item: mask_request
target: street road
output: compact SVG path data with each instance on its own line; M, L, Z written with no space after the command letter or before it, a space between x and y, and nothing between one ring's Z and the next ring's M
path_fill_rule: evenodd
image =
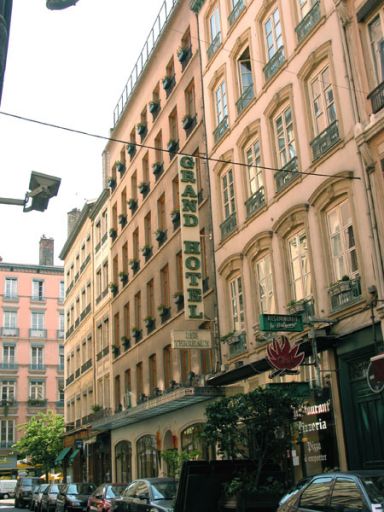
M1 500L0 501L0 511L3 512L13 512L18 511L23 509L21 509L16 509L14 506L14 499L3 499ZM23 508L24 512L28 509L24 509Z

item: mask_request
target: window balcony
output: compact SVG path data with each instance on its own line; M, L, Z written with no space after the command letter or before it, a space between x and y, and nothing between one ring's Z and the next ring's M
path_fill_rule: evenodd
M176 81L175 74L174 74L170 76L165 76L162 82L164 90L166 91L166 98L168 98L173 90L176 84Z
M384 81L383 81L372 91L370 93L367 98L367 99L371 101L372 112L375 114L376 113L381 110L384 106Z
M232 11L228 17L228 21L230 26L232 26L239 17L241 13L245 8L245 5L243 0L238 0Z
M332 312L338 311L345 308L350 306L357 302L361 299L361 287L360 278L358 275L356 278L346 281L342 280L335 283L331 285L328 291L330 296L331 308Z
M67 386L73 382L75 378L74 374L71 374L66 380L66 386Z
M33 398L29 398L28 401L28 406L37 407L46 407L47 405L47 399L41 399Z
M57 339L64 339L64 330L59 329L58 331L57 329Z
M72 325L66 332L66 336L67 338L72 334L74 330L74 326Z
M215 144L221 139L228 129L229 127L228 120L228 116L225 116L217 126L213 133L214 137Z
M18 364L14 362L1 362L0 365L0 370L12 370L17 371L18 369Z
M5 293L3 299L5 300L3 301L14 302L18 302L19 298L17 294L18 293Z
M332 123L316 137L312 140L310 144L312 148L313 158L314 161L318 159L328 152L340 139L337 120Z
M77 368L75 372L75 378L81 377L80 376L81 373L80 368Z
M1 336L8 337L14 337L19 336L19 328L15 327L2 327L0 330Z
M88 369L92 367L92 359L90 359L84 363L81 367L81 373L83 373L88 370Z
M64 364L59 364L58 366L58 370L59 372L63 372L64 370Z
M29 330L29 336L32 338L46 338L47 336L47 330L45 329L36 328L32 328L30 329Z
M234 333L226 338L224 342L228 344L228 357L233 358L247 351L246 335L245 331L240 333Z
M265 192L264 187L260 187L254 194L247 199L245 203L246 209L247 218L251 217L254 214L262 208L265 204Z
M31 296L31 301L33 302L44 303L46 302L46 298L42 296L37 295L35 296Z
M80 317L80 321L81 321L90 313L91 309L91 304L88 304L85 309L81 312Z
M222 41L221 32L218 32L208 48L207 53L208 60L212 60L211 59L217 51L221 45Z
M275 178L276 188L277 194L283 190L300 175L298 172L297 157L293 157L281 170L275 172L274 178Z
M63 408L64 406L64 400L59 400L57 401L56 402L56 407L59 408Z
M46 370L46 365L41 363L33 363L29 365L29 369L30 371L34 371L45 372Z
M313 317L315 312L314 309L314 302L313 298L306 298L308 299L303 299L295 301L291 301L287 306L287 310L289 314L294 315L300 315L302 318L304 323L309 321L309 317Z
M90 260L90 255L88 255L85 259L83 263L82 263L80 268L80 272L84 272L83 271L89 262Z
M232 232L234 232L237 227L237 225L236 212L234 212L220 225L221 233L221 239L222 241L226 239Z
M296 27L295 29L297 37L299 43L304 40L307 36L314 28L319 22L321 17L320 6L319 0L313 6L311 10L307 13L301 21Z
M247 107L254 97L254 93L253 84L252 84L246 88L236 103L238 115Z
M268 81L277 73L284 63L285 61L284 47L282 45L264 67L264 72L265 80Z

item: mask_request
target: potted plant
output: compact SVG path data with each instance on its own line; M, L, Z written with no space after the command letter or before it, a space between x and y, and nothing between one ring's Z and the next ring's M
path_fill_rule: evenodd
M167 75L163 78L162 83L163 87L166 91L170 89L174 80L174 75L170 76L171 75Z
M147 123L143 122L142 123L138 123L136 127L137 129L138 134L142 137L144 137L146 135L147 131Z
M119 224L123 227L126 225L127 221L127 215L125 214L119 214L118 219Z
M156 230L155 235L156 240L161 244L166 240L167 236L167 231L164 229L160 229L160 228Z
M130 156L133 157L136 152L136 144L133 142L131 142L127 144L127 151Z
M173 294L174 303L177 305L179 305L183 303L184 301L184 295L182 291L178 291Z
M120 272L119 273L119 278L122 284L125 285L128 281L128 274L126 272L122 271Z
M347 275L343 275L338 283L340 291L349 291L351 288L351 280L349 276Z
M182 120L182 125L184 130L188 130L192 126L196 119L196 117L188 114L184 116Z
M102 405L96 404L94 404L91 408L94 413L101 411L103 409Z
M185 62L190 55L191 49L191 47L189 46L182 46L184 47L180 47L177 51L177 55L179 62L183 63L184 62Z
M152 167L153 171L153 175L154 174L157 180L159 176L160 176L163 171L163 163L158 161L159 162L155 162Z
M140 341L142 334L142 330L137 327L133 327L132 330L132 335L134 339L135 337L136 344L139 340Z
M171 217L172 223L175 224L179 222L180 220L180 209L178 208L174 208L176 209L172 210L171 215L170 213Z
M115 240L117 236L117 232L115 228L110 228L109 233L110 238L113 240Z
M138 188L141 194L145 197L148 193L150 189L150 186L148 182L141 182L138 186Z
M170 311L170 307L166 305L162 304L157 307L159 308L157 308L161 317L167 317L169 315Z
M296 300L292 300L288 303L287 307L288 311L292 314L299 313L303 313L305 310L305 305L303 300L295 301Z
M120 355L120 346L116 345L112 345L112 352L114 357L116 357Z
M130 261L129 259L129 265L133 272L136 273L137 273L140 268L140 264L139 260L135 259L131 259Z
M128 205L128 207L131 211L133 213L136 211L138 204L137 200L134 198L130 198L127 203Z
M149 103L149 110L151 114L154 114L158 112L160 108L160 101L158 100L156 101L154 100Z
M148 333L150 333L155 327L155 320L153 316L150 315L145 318L144 319L144 323L147 329Z
M118 291L118 286L114 283L111 282L109 285L110 290L113 296L117 296L116 295Z
M130 338L126 337L127 336L122 336L121 339L122 344L125 350L128 350L126 349L130 348Z
M123 174L125 172L126 168L125 163L119 160L118 159L115 163L115 167L117 171L121 174Z
M108 187L112 190L114 190L116 186L116 179L112 177L109 177L107 181Z
M146 262L152 255L153 250L152 245L147 244L149 245L145 245L141 250L143 255L146 259Z

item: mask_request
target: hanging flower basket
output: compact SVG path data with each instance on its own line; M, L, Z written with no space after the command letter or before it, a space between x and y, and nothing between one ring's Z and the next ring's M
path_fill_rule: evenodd
M155 233L155 237L156 239L159 243L163 243L166 240L167 236L167 231L162 229L158 229Z
M153 173L157 178L163 171L163 163L161 162L155 162L152 167L153 171Z
M108 187L112 190L114 190L116 186L116 182L115 178L111 177L109 177L107 181Z
M147 124L145 123L140 123L136 125L137 131L137 133L141 136L145 136L145 135L147 132Z
M132 198L128 200L127 205L128 203L128 207L132 212L136 211L138 204L137 200L133 198Z
M114 283L110 283L109 286L111 292L113 296L117 296L116 295L118 291L118 286Z
M115 167L117 171L121 174L125 173L126 167L124 163L120 161L116 161L115 163Z
M127 150L128 154L132 157L136 152L136 144L134 143L128 143L127 146Z
M150 186L148 182L143 182L138 185L138 188L141 194L144 196L149 193L150 187Z
M191 47L189 46L187 47L180 47L177 52L177 55L179 62L183 63L184 62L187 60L191 53Z
M128 281L128 274L124 272L120 272L119 274L119 278L122 284L125 285Z
M136 273L140 268L140 264L139 260L135 259L133 259L129 261L129 265L133 272Z
M109 235L112 240L115 240L117 236L117 232L116 229L112 228L109 231Z
M118 221L121 226L124 227L127 223L127 216L124 214L120 214L118 217Z
M149 104L149 110L151 114L154 114L158 112L160 108L160 101L151 101Z

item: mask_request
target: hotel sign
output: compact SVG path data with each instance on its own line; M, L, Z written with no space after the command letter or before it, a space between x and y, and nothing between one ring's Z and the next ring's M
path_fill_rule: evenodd
M202 319L204 315L202 277L202 260L199 221L198 202L197 175L196 170L196 159L188 156L178 156L180 212L182 247L183 276L184 306L185 318L189 320L198 319Z
M211 332L208 330L188 330L186 331L172 331L172 348L179 349L210 349L212 345L211 340Z

